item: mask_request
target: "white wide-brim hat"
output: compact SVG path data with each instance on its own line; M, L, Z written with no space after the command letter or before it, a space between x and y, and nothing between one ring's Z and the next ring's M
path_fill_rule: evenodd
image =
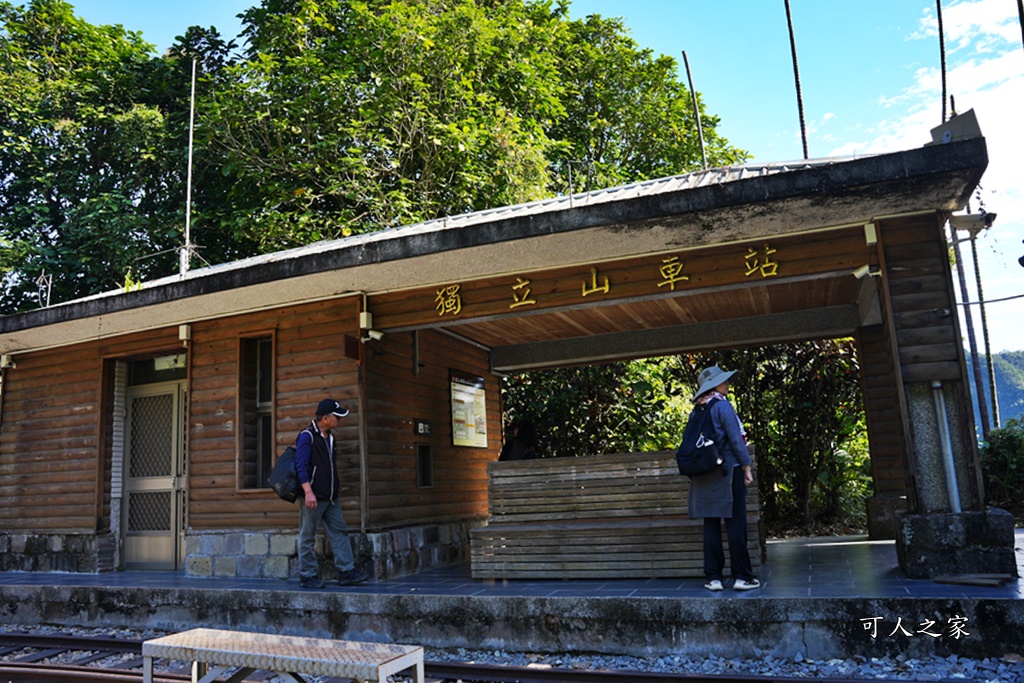
M699 388L697 392L694 396L694 401L705 393L728 381L737 371L725 371L716 366L712 366L703 370L698 376Z

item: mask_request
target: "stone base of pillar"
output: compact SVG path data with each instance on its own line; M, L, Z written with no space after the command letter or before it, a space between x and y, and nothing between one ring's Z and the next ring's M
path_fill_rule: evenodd
M906 495L888 494L877 494L867 499L866 504L867 521L870 540L896 539L897 515L906 511L907 505Z
M902 513L897 515L896 549L900 568L911 579L926 579L952 575L983 574L1006 574L1014 577L1018 576L1014 547L1014 520L1009 512L996 508L989 508L983 512L941 513Z

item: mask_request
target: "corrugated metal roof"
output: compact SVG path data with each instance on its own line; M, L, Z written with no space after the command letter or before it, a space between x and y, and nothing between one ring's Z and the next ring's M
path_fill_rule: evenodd
M387 230L374 234L382 238L403 231L421 231L439 227L455 227L490 222L494 220L540 214L568 209L667 193L732 182L740 180L830 165L854 159L850 158L831 158L780 163L722 167L593 191L447 217Z
M147 286L159 285L257 265L300 258L308 254L348 248L357 248L361 245L380 242L399 237L467 227L496 221L557 212L573 208L585 207L728 183L753 178L832 165L862 157L838 157L786 162L722 167L603 189L466 213L334 240L326 240L304 246L191 270L183 277L179 274L147 282ZM120 290L95 296L107 296Z

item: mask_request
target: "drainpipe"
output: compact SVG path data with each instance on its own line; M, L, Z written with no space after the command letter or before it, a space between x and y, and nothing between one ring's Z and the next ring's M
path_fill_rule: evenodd
M12 355L4 352L0 357L0 429L2 429L3 421L3 410L4 386L6 379L6 373L8 369L12 369L17 367Z
M958 486L952 451L949 427L941 381L936 380L931 383L941 446L946 485L949 499L950 508L953 513L961 513L961 509Z

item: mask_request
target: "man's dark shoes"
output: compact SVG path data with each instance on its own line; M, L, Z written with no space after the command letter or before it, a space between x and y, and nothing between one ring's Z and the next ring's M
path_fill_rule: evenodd
M301 576L299 581L300 587L308 589L317 589L324 588L326 584L323 580L316 576L309 577Z
M337 583L341 586L351 585L361 583L367 580L368 576L357 569L353 568L353 569L342 572L339 573Z

